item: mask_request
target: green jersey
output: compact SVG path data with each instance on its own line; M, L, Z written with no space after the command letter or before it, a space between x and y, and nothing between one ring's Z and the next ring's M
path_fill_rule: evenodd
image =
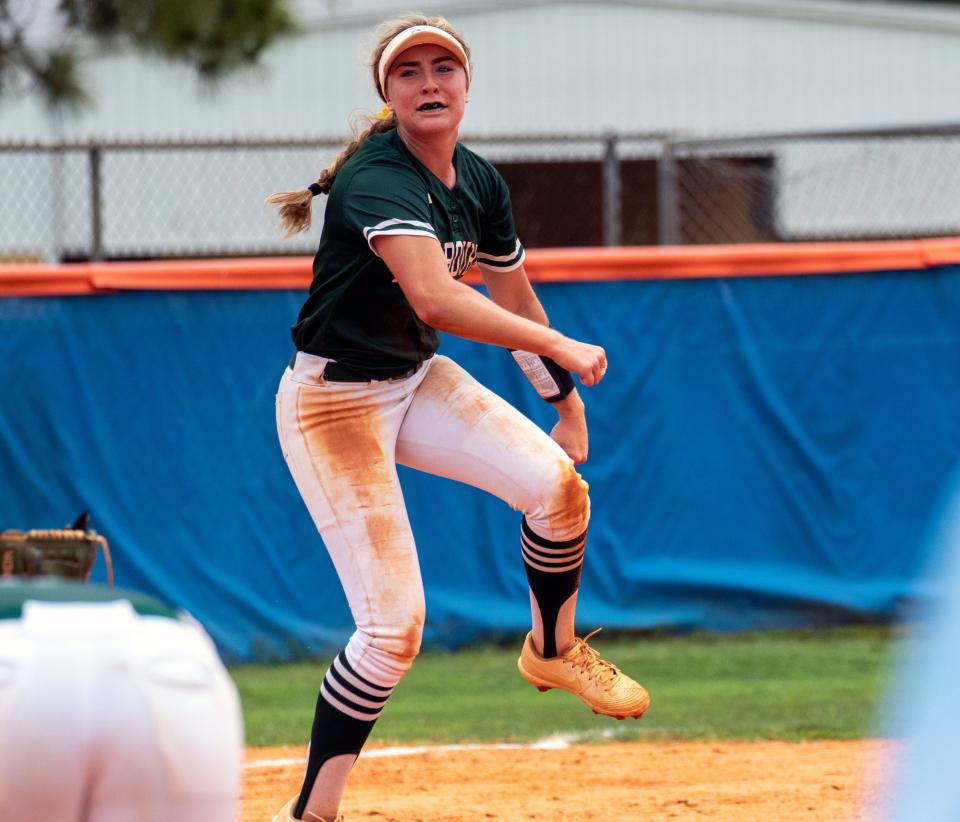
M491 164L458 143L453 158L457 183L450 189L412 155L394 130L370 136L338 172L327 201L323 230L314 263L310 292L291 334L298 350L331 359L374 380L406 373L436 352L439 342L437 331L419 319L386 265L376 253L373 240L384 235L428 236L441 243L451 275L459 280L474 263L493 271L511 271L523 263L524 251L516 235L509 192L501 176Z

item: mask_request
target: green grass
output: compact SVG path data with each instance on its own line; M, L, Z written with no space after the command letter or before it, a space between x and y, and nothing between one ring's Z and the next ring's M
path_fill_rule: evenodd
M609 739L758 739L859 738L875 732L875 711L884 690L892 642L891 630L880 627L859 626L806 632L762 632L731 635L695 635L679 637L623 637L591 642L602 654L639 679L652 694L652 707L640 722L595 716L571 695L554 691L541 694L520 679L514 667L518 648L474 648L455 653L425 651L397 687L371 739L391 743L459 743L473 741L527 741L562 732L585 741ZM242 698L249 745L305 744L309 732L317 691L327 663L237 666L231 670Z

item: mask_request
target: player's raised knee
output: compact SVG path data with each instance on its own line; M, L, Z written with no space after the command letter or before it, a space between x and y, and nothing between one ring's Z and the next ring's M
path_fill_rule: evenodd
M370 641L371 648L388 657L400 668L409 668L419 651L421 646L423 627L423 615L415 614L402 621L396 622L388 627L382 627Z
M589 487L579 474L571 461L562 465L555 485L551 509L551 527L553 531L573 535L579 534L586 530L590 514Z

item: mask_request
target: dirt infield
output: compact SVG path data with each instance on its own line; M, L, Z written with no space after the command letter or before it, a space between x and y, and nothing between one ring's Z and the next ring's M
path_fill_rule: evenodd
M355 766L342 810L348 822L453 822L457 820L536 820L543 822L571 819L636 820L676 820L710 818L740 822L865 819L876 800L868 786L875 769L890 761L891 744L874 741L818 741L797 743L771 742L692 742L688 743L579 745L550 749L478 747L474 749L407 752L375 748ZM244 790L242 822L268 822L283 803L300 788L303 748L249 748Z

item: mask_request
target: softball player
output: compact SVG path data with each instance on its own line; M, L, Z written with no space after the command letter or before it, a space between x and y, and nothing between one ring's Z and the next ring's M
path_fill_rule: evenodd
M587 426L570 371L588 387L599 382L607 368L604 349L565 337L551 328L523 270L524 251L516 235L508 190L496 169L456 141L470 86L469 48L445 19L409 16L387 22L372 58L373 82L387 107L308 189L272 195L288 234L308 227L312 196L329 194L310 292L292 332L296 351L280 382L276 420L285 459L338 572L358 628L327 672L320 688L302 791L274 819L336 819L346 777L394 687L418 653L424 619L424 599L415 546L395 469L397 463L474 485L497 495L522 514L520 544L529 583L533 626L517 663L522 676L541 690L558 688L572 692L599 714L640 717L650 701L644 689L574 635L574 614L589 513L587 487L573 466L587 457ZM557 409L560 419L549 436L445 356L437 355L438 330L509 349L538 392ZM490 299L457 281L476 262L483 273Z
M235 822L240 788L242 723L236 691L207 635L193 620L143 595L52 578L27 581L4 580L0 586L0 819L4 822L172 822Z

